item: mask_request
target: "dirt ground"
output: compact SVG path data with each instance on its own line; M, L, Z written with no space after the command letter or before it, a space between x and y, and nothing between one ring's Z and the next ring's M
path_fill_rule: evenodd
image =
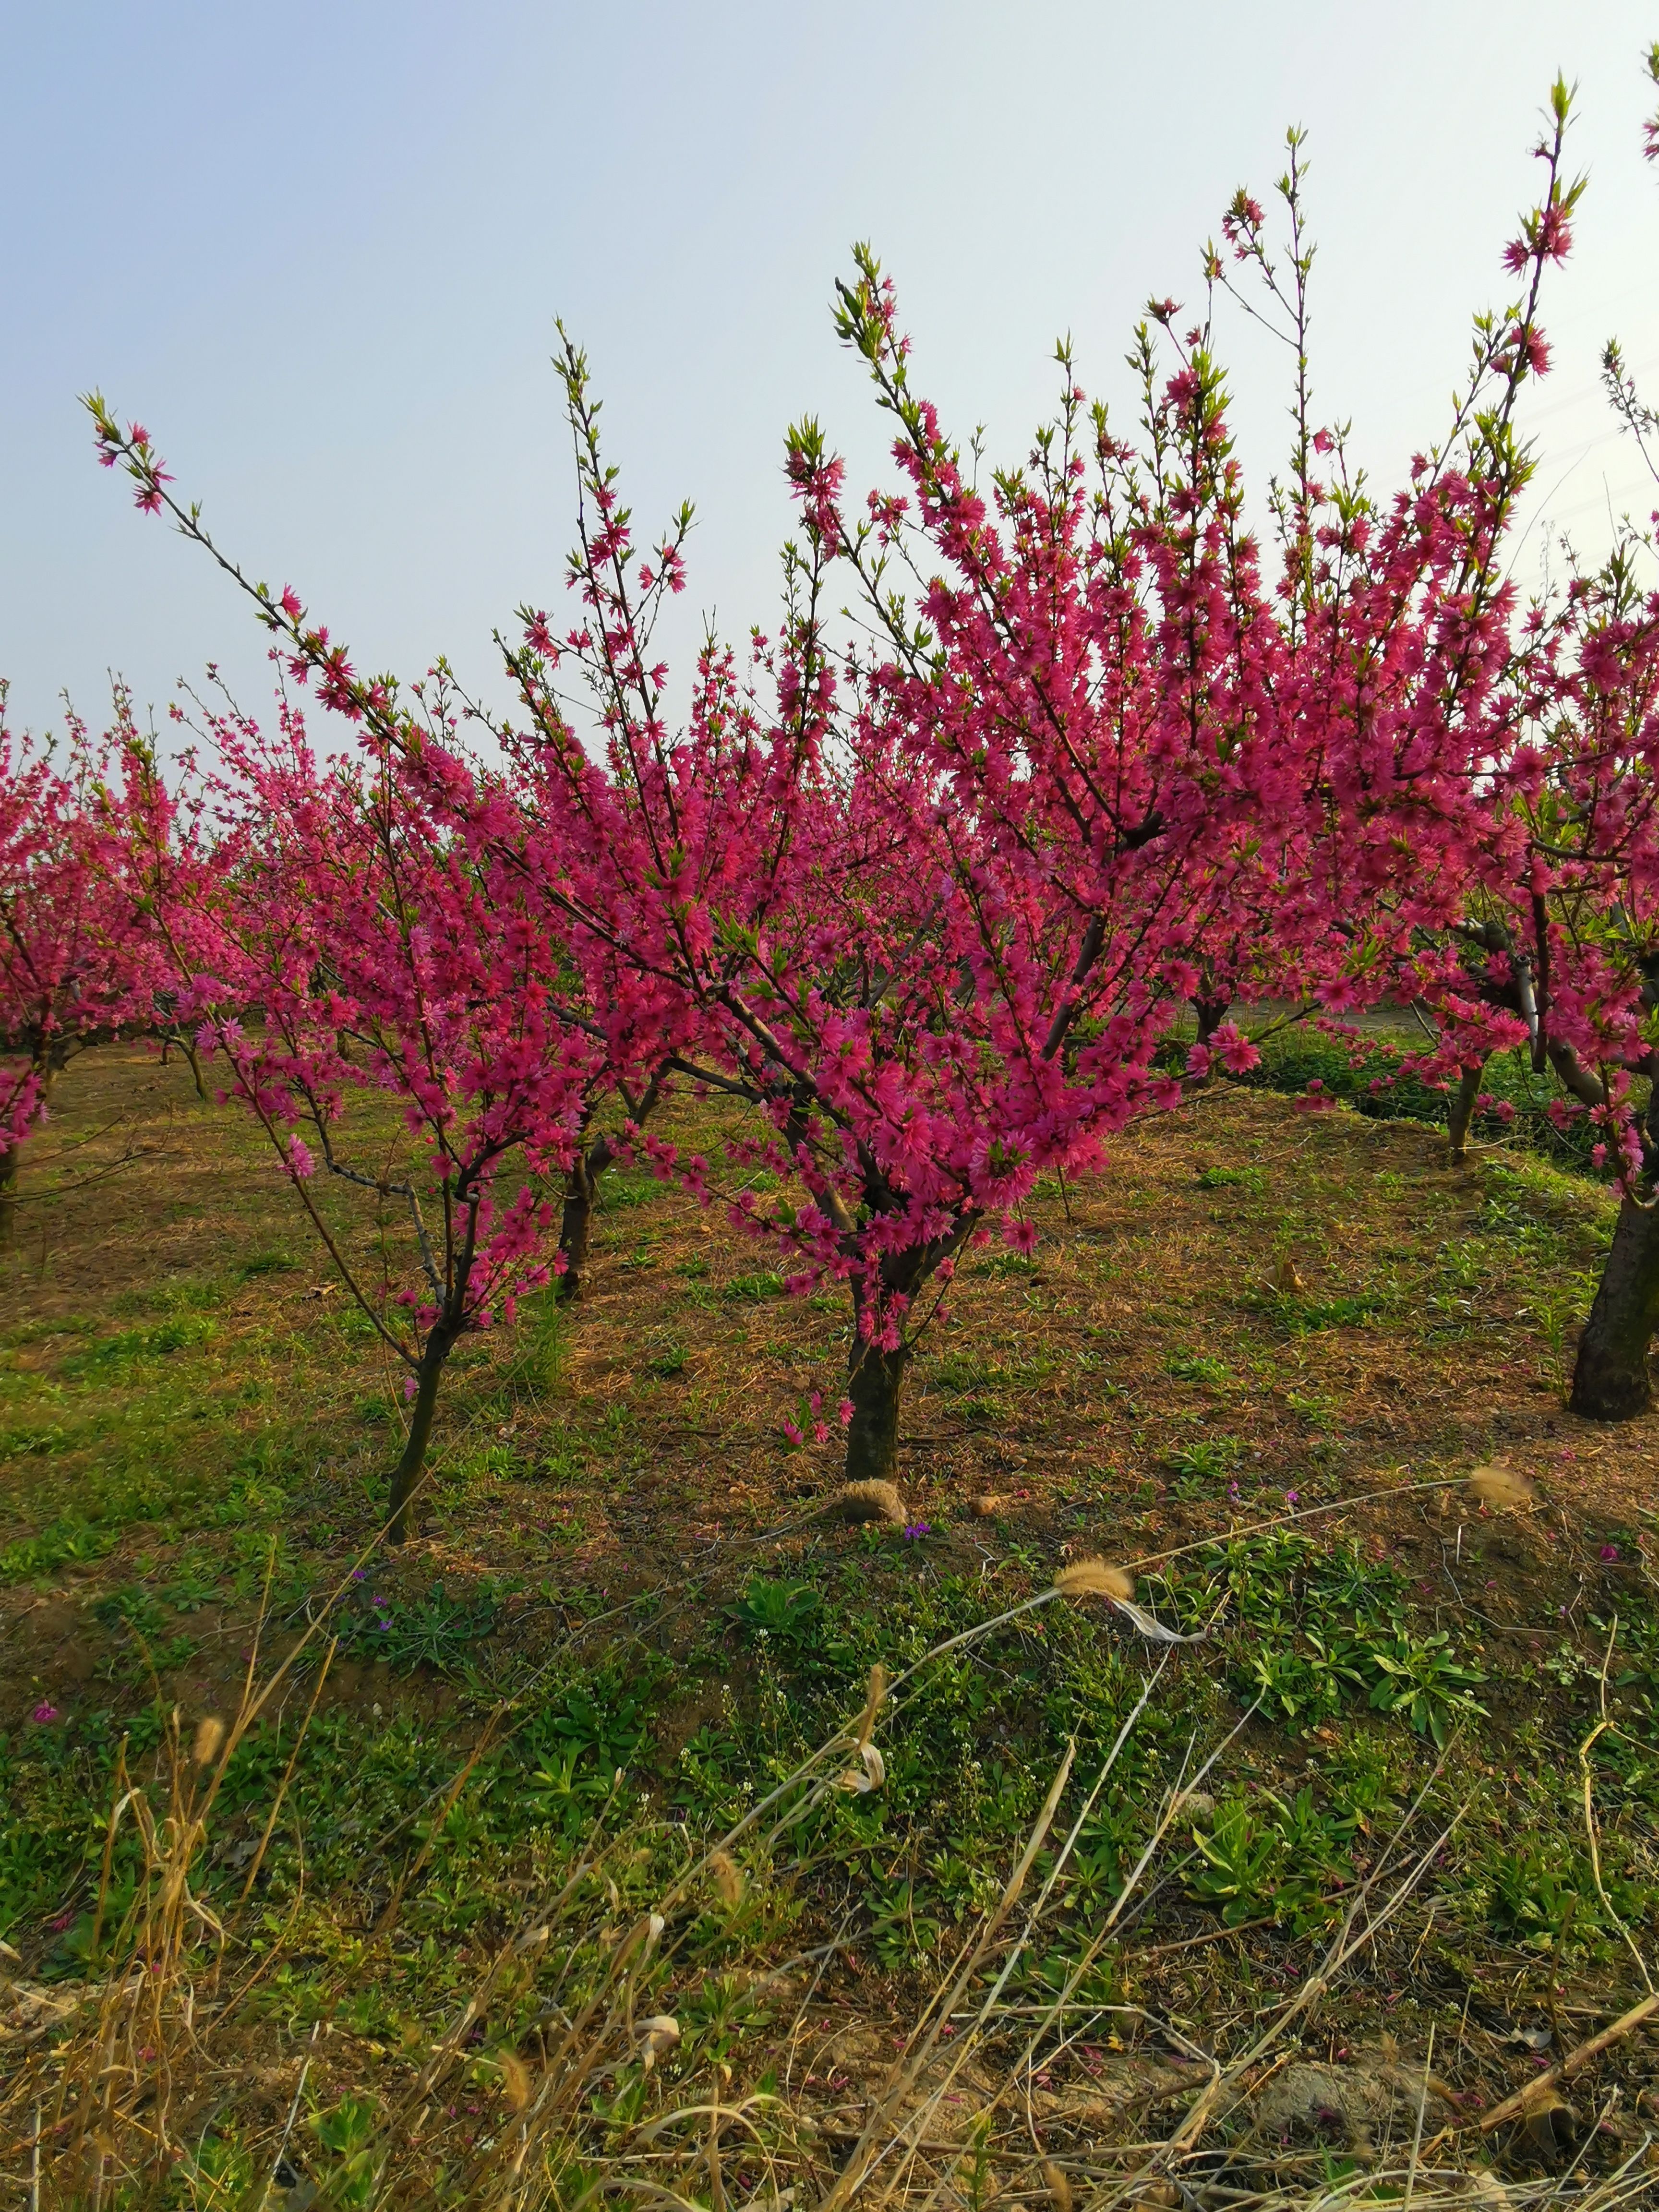
M1353 1525L1413 1560L1433 1607L1546 1633L1568 1608L1635 1574L1659 1461L1659 1419L1601 1430L1565 1413L1560 1389L1574 1322L1551 1313L1580 1297L1606 1200L1515 1156L1528 1214L1520 1240L1490 1224L1508 1155L1450 1168L1437 1132L1340 1113L1304 1117L1275 1096L1225 1089L1127 1133L1099 1182L1039 1200L1040 1242L1030 1265L997 1245L970 1256L915 1365L902 1426L902 1487L911 1512L970 1553L987 1541L975 1502L994 1498L1006 1526L1046 1551L1102 1550L1132 1565L1267 1516L1400 1491L1350 1509ZM79 1065L39 1151L74 1145L58 1176L36 1169L7 1281L7 1455L0 1461L0 1529L25 1536L52 1511L88 1510L137 1455L189 1483L213 1472L200 1464L276 1430L302 1437L336 1478L343 1528L365 1527L401 1411L387 1363L370 1338L343 1330L342 1299L284 1185L234 1112L198 1104L184 1069L115 1049ZM446 1504L422 1553L451 1574L556 1570L599 1593L626 1593L793 1522L839 1480L836 1443L791 1450L782 1431L811 1392L840 1395L847 1329L840 1300L781 1297L766 1253L673 1189L633 1175L614 1181L586 1291L544 1374L515 1372L523 1349L507 1332L465 1347L441 1418L439 1459L477 1461L462 1514ZM1487 1538L1488 1573L1465 1588L1446 1499L1407 1487L1496 1458L1540 1483L1540 1510ZM133 1313L165 1308L183 1285L210 1320L211 1337L135 1382L118 1363L67 1382L59 1373ZM27 1681L55 1691L52 1596L10 1592L32 1614ZM68 1571L64 1595L109 1579L128 1551L155 1553L155 1528L141 1523L88 1571ZM1170 1478L1171 1455L1223 1433L1229 1479ZM1271 1288L1286 1261L1304 1288L1285 1301ZM379 1392L392 1420L353 1418Z

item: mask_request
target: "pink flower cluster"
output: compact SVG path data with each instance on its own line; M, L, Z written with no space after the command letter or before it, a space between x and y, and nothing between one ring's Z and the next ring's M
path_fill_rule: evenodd
M0 682L0 1203L9 1199L18 1147L46 1115L56 1078L83 1048L133 1032L170 1028L173 1006L163 921L149 894L150 856L174 837L174 807L137 726L125 690L117 688L112 728L98 738L71 711L62 751L14 732L5 719L5 685Z
M464 750L453 690L366 680L293 591L253 590L287 676L353 726L355 753L321 763L291 695L266 734L226 705L205 717L216 764L199 787L212 837L167 834L166 940L181 1000L325 1238L325 1171L406 1212L417 1272L389 1298L348 1279L413 1374L573 1262L538 1184L549 1173L581 1179L594 1115L617 1107L605 1154L644 1163L773 1252L794 1293L840 1284L849 1303L849 1391L840 1409L853 1466L866 1468L912 1348L967 1249L994 1234L1029 1254L1039 1182L1090 1173L1127 1123L1261 1059L1241 1016L1265 999L1296 1003L1331 1029L1390 997L1431 1010L1439 1034L1422 1071L1441 1082L1516 1043L1561 1073L1621 1177L1644 1168L1629 1076L1647 1072L1659 972L1659 608L1619 566L1528 611L1506 578L1507 540L1527 465L1509 423L1521 387L1549 366L1536 312L1543 274L1568 252L1578 191L1561 169L1567 96L1557 91L1541 194L1504 257L1521 295L1477 324L1474 365L1450 430L1387 500L1349 477L1341 434L1314 427L1303 375L1292 485L1274 498L1275 557L1253 534L1211 331L1161 301L1137 337L1145 434L1121 440L1062 360L1059 399L1023 463L981 479L917 386L892 283L865 249L836 292L836 322L892 428L892 476L859 500L817 423L792 428L784 458L798 514L776 624L702 650L677 717L655 632L684 579L689 508L642 549L601 443L586 357L566 338L559 360L581 493L565 615L525 606L506 657L520 703L487 768ZM742 1109L718 1166L642 1125L675 1082ZM343 1146L347 1102L370 1091L394 1100L422 1166L394 1182ZM146 435L92 400L100 457L204 544ZM1234 257L1305 333L1305 252L1282 289L1261 205L1241 192L1223 226ZM785 1434L831 1433L816 1395ZM1200 1029L1182 1062L1171 1033L1190 1005ZM1284 191L1301 238L1295 161Z

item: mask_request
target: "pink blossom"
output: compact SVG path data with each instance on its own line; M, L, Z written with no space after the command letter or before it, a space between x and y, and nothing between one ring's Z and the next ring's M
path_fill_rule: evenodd
M1224 1066L1233 1075L1243 1075L1261 1063L1261 1053L1255 1042L1241 1033L1234 1024L1227 1023L1218 1027L1213 1035L1214 1048L1219 1052Z
M928 1320L935 1276L995 1234L1029 1252L1037 1178L1091 1175L1130 1123L1186 1096L1168 1063L1190 1000L1206 1027L1189 1069L1248 1074L1261 1053L1228 1016L1273 1002L1350 1012L1389 1000L1433 1010L1432 1083L1532 1035L1517 977L1548 974L1547 1046L1601 1066L1632 1065L1639 990L1600 939L1528 946L1560 866L1529 833L1541 730L1583 725L1561 791L1611 877L1631 846L1619 779L1597 777L1589 734L1646 645L1614 608L1527 630L1504 580L1514 507L1497 438L1449 453L1362 504L1302 483L1278 549L1255 537L1224 384L1206 343L1147 373L1145 434L1097 434L1067 368L1060 417L1019 467L970 468L912 355L891 281L863 247L836 293L836 319L892 440L878 482L859 489L816 422L791 428L782 457L798 513L780 613L670 676L653 636L663 596L684 585L687 516L647 542L605 457L586 361L568 344L559 359L584 519L562 611L526 611L507 651L514 729L487 765L464 753L465 708L438 679L416 696L361 677L343 642L289 611L288 665L352 726L353 754L321 764L289 700L268 733L228 708L212 718L214 823L173 988L216 1030L216 1075L264 1131L313 1117L374 1208L404 1223L410 1274L374 1310L407 1359L509 1316L526 1287L571 1271L531 1185L605 1148L710 1205L794 1287L839 1285L849 1361L903 1352ZM714 1165L644 1128L647 1103L678 1082L732 1102L734 1133ZM1485 324L1469 419L1506 406L1529 362L1530 304ZM360 1097L394 1102L419 1168L392 1176L352 1133ZM1554 167L1540 205L1522 218L1518 265L1536 271L1570 243ZM96 402L96 440L162 505L156 456ZM1263 210L1241 192L1226 216L1234 252L1261 264ZM848 656L825 611L851 597L872 644ZM1649 912L1659 868L1630 865L1627 908ZM1174 300L1147 313L1175 340ZM1337 1103L1316 1081L1300 1110ZM1628 1108L1604 1125L1622 1147Z

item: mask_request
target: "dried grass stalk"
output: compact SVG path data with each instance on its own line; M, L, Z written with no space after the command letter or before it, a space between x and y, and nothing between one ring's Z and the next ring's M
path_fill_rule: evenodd
M855 1743L860 1750L868 1742L873 1732L877 1717L888 1694L889 1680L886 1667L878 1661L871 1668L866 1703L860 1716L856 1733Z
M1041 2161L1038 2171L1043 2185L1049 2193L1054 2212L1073 2212L1073 2197L1069 2179L1063 2168L1050 2159Z
M1532 1480L1501 1461L1487 1463L1473 1470L1468 1480L1477 1498L1495 1510L1519 1511L1536 1504L1539 1492Z
M860 1765L846 1771L836 1778L837 1787L847 1791L866 1795L883 1787L885 1781L884 1760L875 1745L866 1741L859 1747Z
M903 1498L896 1486L890 1481L873 1480L848 1484L831 1496L821 1509L818 1517L853 1524L879 1522L903 1528L910 1519Z
M1095 1556L1071 1562L1056 1575L1054 1587L1062 1595L1073 1601L1086 1596L1097 1596L1124 1604L1133 1600L1134 1579L1124 1570Z
M742 1870L730 1853L723 1850L717 1850L710 1854L708 1863L708 1870L719 1895L728 1908L734 1909L742 1901L745 1884Z
M193 1741L191 1756L193 1764L199 1768L205 1768L212 1764L222 1746L226 1732L225 1722L216 1715L207 1715L198 1724Z
M510 2108L515 2112L522 2112L531 2100L532 2087L529 2071L520 2056L510 2049L503 2048L495 2054L496 2063L501 2072L504 2092Z

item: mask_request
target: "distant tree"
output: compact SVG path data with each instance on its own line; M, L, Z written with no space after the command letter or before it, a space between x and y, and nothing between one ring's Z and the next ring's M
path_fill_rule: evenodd
M166 968L155 918L135 857L142 849L167 846L172 834L171 805L146 744L136 728L126 693L117 688L112 730L97 738L71 711L62 750L14 732L6 721L6 687L0 683L0 1246L15 1237L20 1158L23 1143L46 1115L57 1079L81 1051L122 1035L149 1031L165 1020Z

